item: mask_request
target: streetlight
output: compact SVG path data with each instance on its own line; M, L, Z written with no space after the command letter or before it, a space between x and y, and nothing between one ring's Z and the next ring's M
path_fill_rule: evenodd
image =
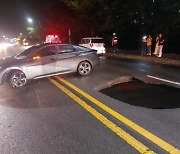
M27 18L27 20L29 23L33 23L33 19L31 18Z
M33 32L34 30L33 23L33 19L29 17L27 17L27 20L29 24L26 29L27 29L27 30L29 34Z

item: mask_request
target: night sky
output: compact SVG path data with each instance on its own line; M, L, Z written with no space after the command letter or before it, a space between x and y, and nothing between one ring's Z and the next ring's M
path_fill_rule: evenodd
M14 37L18 35L21 32L25 31L25 28L28 26L27 17L30 17L34 19L35 21L38 17L39 19L38 13L38 9L40 2L37 0L0 0L0 36L5 35L8 37ZM41 0L42 6L43 4L43 0ZM38 1L38 6L36 5L37 3Z

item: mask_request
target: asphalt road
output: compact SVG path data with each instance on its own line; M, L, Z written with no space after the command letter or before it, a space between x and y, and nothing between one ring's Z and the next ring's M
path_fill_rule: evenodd
M75 74L62 75L60 78L47 78L30 81L24 88L18 89L12 89L6 84L0 86L0 141L0 153L5 154L9 153L22 154L26 153L28 154L71 153L101 153L105 154L114 153L143 153L153 151L156 153L172 153L180 148L180 108L164 109L153 109L126 103L126 102L112 98L99 92L100 89L105 88L116 83L129 81L133 77L146 83L157 84L164 84L179 88L180 78L180 70L178 67L156 64L133 60L121 59L107 59L101 56L101 65L93 70L89 76L81 77ZM11 56L20 52L21 48L12 48L5 52L11 52ZM73 88L71 84L75 86Z

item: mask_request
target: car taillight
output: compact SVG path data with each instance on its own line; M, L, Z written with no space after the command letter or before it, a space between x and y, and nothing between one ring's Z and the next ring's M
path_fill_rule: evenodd
M90 45L91 49L93 46L92 42Z

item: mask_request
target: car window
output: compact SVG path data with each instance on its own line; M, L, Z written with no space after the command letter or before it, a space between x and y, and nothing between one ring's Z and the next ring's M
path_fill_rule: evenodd
M74 47L71 45L59 45L58 48L58 53L71 52L75 51Z
M90 39L83 39L82 42L82 44L86 44L90 43Z
M104 43L103 39L92 39L92 43Z
M56 54L55 46L49 46L44 48L43 48L38 51L35 55L42 57L44 57L54 55Z

